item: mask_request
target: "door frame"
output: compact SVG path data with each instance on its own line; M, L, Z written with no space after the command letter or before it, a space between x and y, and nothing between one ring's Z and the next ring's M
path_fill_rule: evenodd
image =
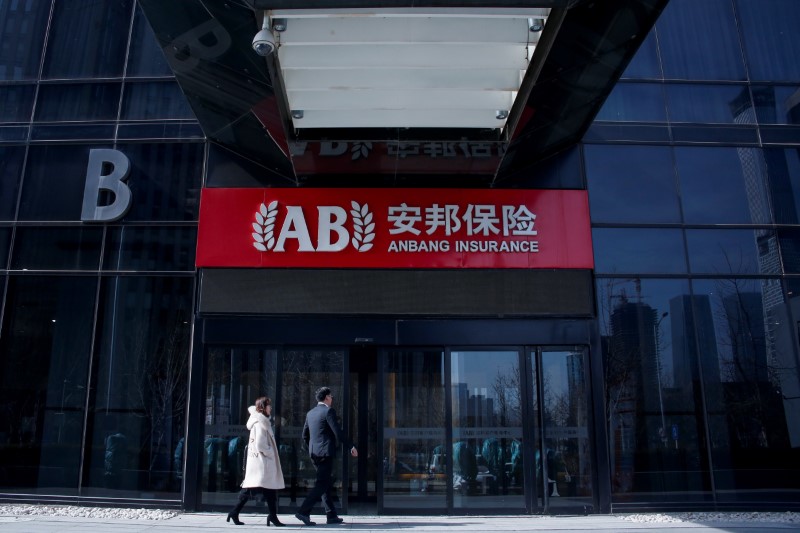
M186 440L184 466L183 509L200 511L200 481L198 474L202 449L205 355L208 345L235 345L284 347L289 346L334 346L346 348L349 360L350 347L359 344L374 346L378 354L377 387L384 390L384 349L439 347L478 349L489 347L520 350L527 368L531 359L530 348L580 345L588 347L586 366L590 440L592 445L594 508L589 512L610 513L611 487L603 399L601 341L597 321L592 318L541 317L535 318L448 318L443 319L315 316L273 317L269 316L199 315L195 320L188 390ZM527 513L540 512L533 502L532 481L526 478L525 492ZM378 493L378 511L382 511L383 477L379 468L376 489ZM383 445L383 408L378 410L378 444ZM534 460L532 447L525 447L524 461L531 465ZM523 434L525 439L533 438L533 429ZM523 409L532 404L528 398ZM349 373L348 360L344 371ZM529 386L523 394L530 395Z

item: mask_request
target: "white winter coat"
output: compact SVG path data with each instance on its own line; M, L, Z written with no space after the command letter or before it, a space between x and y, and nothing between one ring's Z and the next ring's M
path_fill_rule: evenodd
M247 450L245 477L241 485L242 488L256 488L281 489L285 487L283 475L275 439L270 421L265 415L256 411L255 406L249 406L250 416L245 426L250 430L250 435Z

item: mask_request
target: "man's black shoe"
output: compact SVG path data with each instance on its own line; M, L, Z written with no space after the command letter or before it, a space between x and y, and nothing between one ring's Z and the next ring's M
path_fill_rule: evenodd
M310 520L310 516L308 515L304 515L296 512L295 517L302 522L307 526L316 525L316 523Z
M340 524L344 522L345 521L341 518L337 516L332 516L334 517L328 517L326 521L327 524Z

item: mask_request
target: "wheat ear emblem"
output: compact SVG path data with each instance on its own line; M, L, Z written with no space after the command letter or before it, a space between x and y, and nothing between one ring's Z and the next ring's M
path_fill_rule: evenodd
M278 201L274 200L267 206L262 203L259 209L255 214L255 221L252 225L254 230L252 236L254 240L253 244L255 248L263 252L272 250L275 244L274 229L278 208Z
M350 214L352 215L354 223L354 234L351 242L354 248L360 252L365 252L371 249L373 246L372 242L375 237L375 225L372 214L369 210L368 203L361 206L356 201L351 201L351 209Z

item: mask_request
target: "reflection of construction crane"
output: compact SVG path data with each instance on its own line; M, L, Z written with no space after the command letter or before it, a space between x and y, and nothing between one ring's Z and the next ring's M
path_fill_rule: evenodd
M641 278L634 278L633 282L634 284L635 296L637 303L642 303L643 299L641 282ZM627 304L629 301L625 287L621 287L618 294L612 294L611 297L613 299L619 299L621 305Z

